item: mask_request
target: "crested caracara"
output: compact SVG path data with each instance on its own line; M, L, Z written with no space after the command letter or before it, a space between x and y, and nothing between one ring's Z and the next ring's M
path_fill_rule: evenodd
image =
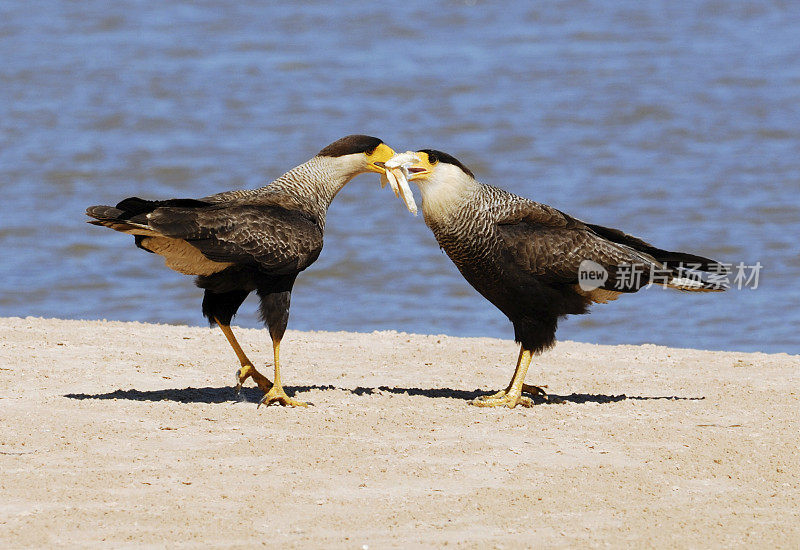
M258 189L229 191L198 199L145 200L135 197L125 199L114 206L92 206L85 211L92 219L90 223L133 235L137 247L164 257L167 267L184 274L196 276L195 284L205 290L201 311L211 325L219 325L242 365L236 372L238 389L251 376L265 394L261 402L295 406L306 404L286 395L281 383L279 353L280 343L287 325L292 287L298 274L314 262L322 251L326 212L337 193L355 176L368 172L384 173L383 163L395 153L378 138L361 135L351 135L330 144L308 161L292 169L268 185ZM274 383L259 373L241 348L230 328L231 320L246 297L253 291L260 297L260 316L269 329L274 351Z
M604 303L652 284L688 291L724 291L724 286L698 276L698 272L725 273L725 267L714 260L686 253L665 251L616 229L585 223L549 206L517 196L502 189L478 182L471 171L451 155L431 149L399 154L385 165L398 181L405 177L417 184L421 191L423 217L439 244L469 283L508 317L513 324L516 340L521 346L514 376L505 390L477 399L473 404L480 406L529 406L533 403L522 392L547 394L540 388L523 383L531 358L554 344L558 319L566 315L585 313L592 303ZM581 276L581 270L595 274L586 281Z

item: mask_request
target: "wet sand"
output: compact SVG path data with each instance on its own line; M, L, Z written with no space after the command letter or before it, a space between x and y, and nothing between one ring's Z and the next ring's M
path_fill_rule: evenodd
M506 385L518 352L513 341L380 332L366 334L289 331L282 345L283 379L289 393L314 404L306 410L255 406L261 394L251 385L238 398L232 388L236 360L220 331L206 328L97 321L1 318L0 335L0 547L248 546L279 543L292 547L343 548L432 547L499 548L546 547L797 547L800 543L800 429L800 356L701 351L651 346L602 346L564 341L533 363L527 382L546 385L561 404L539 402L534 408L484 409L469 406L466 401ZM272 356L266 331L240 329L240 341L258 366Z

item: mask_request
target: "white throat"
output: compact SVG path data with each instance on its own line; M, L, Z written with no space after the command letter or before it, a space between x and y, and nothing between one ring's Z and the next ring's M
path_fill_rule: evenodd
M464 196L472 192L479 184L455 165L445 163L441 163L436 166L433 174L427 179L417 181L422 197L422 211L426 220L435 220L445 218L464 200Z

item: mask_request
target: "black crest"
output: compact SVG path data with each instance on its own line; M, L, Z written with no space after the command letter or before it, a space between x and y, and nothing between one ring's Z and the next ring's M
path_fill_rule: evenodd
M338 157L350 154L363 153L370 153L376 149L382 142L379 138L363 135L349 135L338 140L327 146L318 153L318 156Z
M475 177L469 168L468 168L456 158L448 154L438 150L430 149L423 149L419 151L428 154L429 161L432 165L438 162L441 162L454 165L458 167L464 172L474 179Z

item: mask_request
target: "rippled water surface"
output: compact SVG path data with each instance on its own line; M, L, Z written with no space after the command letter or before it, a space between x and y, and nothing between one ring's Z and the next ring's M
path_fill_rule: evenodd
M588 221L623 228L664 248L691 251L734 263L763 264L758 288L703 296L653 290L595 307L592 314L562 321L559 338L604 343L654 343L684 347L800 353L799 231L800 227L800 11L794 3L745 1L497 3L408 1L392 12L382 3L153 2L11 2L0 3L0 277L0 314L201 324L200 293L188 278L165 269L159 258L134 248L129 237L84 224L83 209L90 204L112 204L124 197L199 197L226 189L259 187L346 133L377 134L396 149L434 147L455 154L483 180L552 205ZM289 328L364 331L394 329L414 332L513 337L509 322L466 284L439 249L421 218L413 218L374 177L360 176L340 194L329 212L325 249L319 261L297 280ZM258 327L252 297L236 322Z

